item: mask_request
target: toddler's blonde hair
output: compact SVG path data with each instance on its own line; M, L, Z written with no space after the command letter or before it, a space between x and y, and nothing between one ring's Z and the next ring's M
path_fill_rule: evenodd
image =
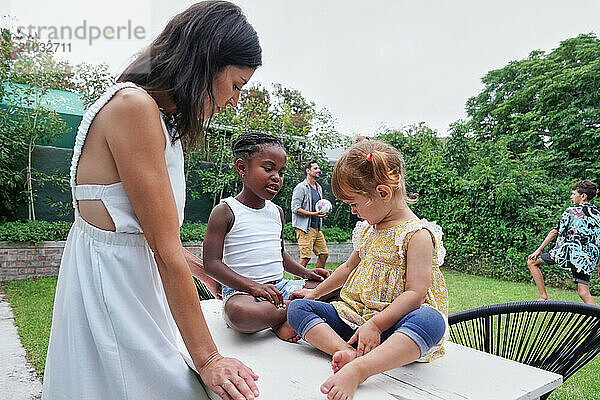
M357 143L347 150L336 163L333 171L331 183L334 195L342 201L349 201L356 193L371 198L378 185L387 185L392 189L395 195L400 195L408 204L415 203L417 199L416 195L407 195L405 183L405 166L402 154L395 148L383 142L371 140Z

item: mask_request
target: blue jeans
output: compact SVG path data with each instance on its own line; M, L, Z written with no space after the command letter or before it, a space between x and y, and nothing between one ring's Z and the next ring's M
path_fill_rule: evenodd
M393 333L398 332L405 334L415 342L420 349L422 357L426 353L443 338L446 330L446 323L441 313L432 307L423 306L404 316L390 328L381 333L381 343L390 337ZM355 331L342 320L333 306L329 303L313 300L297 299L288 304L287 318L290 325L303 339L307 332L315 326L322 323L327 323L343 340L348 341Z

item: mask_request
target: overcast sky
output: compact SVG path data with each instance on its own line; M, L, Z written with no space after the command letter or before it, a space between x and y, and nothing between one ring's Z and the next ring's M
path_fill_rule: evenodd
M466 100L482 90L481 78L490 70L503 67L510 61L524 58L534 49L549 51L557 47L561 41L582 33L600 33L600 0L411 0L348 0L236 0L258 32L263 50L263 64L254 75L253 81L265 84L276 82L300 90L306 98L331 111L341 132L372 135L382 126L397 127L422 121L445 136L449 124L465 116L464 107ZM54 40L71 46L59 47L57 55L75 62L107 63L114 74L124 68L131 56L149 43L162 29L170 18L193 2L181 0L160 1L156 0L1 0L2 26L68 26L74 30L86 21L86 39ZM121 29L119 38L90 40L90 27L127 27L130 21L131 30ZM47 37L50 27L41 33Z

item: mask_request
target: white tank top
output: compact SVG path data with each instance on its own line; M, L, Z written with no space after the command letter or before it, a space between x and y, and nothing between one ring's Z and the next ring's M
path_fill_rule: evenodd
M234 223L231 229L225 236L223 252L223 262L235 272L256 282L263 283L279 280L283 278L283 260L281 244L282 223L280 213L276 205L267 199L263 208L259 209L250 208L232 197L221 200L228 205L234 214Z

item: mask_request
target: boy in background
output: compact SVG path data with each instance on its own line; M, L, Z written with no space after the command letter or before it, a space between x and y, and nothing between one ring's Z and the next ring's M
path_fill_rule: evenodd
M597 184L587 179L573 185L571 199L574 205L565 210L557 226L550 231L538 249L528 256L527 265L532 275L540 294L539 300L549 300L541 271L539 266L556 264L564 269L572 272L573 280L577 286L578 294L585 303L596 305L594 300L589 291L590 277L595 270L600 280L600 213L597 207L590 203L597 193ZM556 246L548 252L542 253L543 249L557 237Z

